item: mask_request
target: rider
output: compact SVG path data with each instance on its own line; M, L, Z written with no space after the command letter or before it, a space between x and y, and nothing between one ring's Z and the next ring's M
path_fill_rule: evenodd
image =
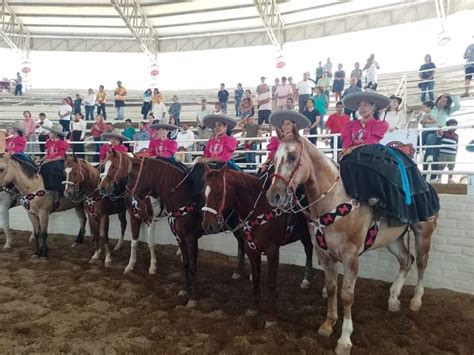
M151 157L160 157L174 160L174 155L177 150L177 142L174 140L168 138L168 133L178 129L178 127L170 124L158 123L150 126L151 129L156 129L157 133L153 139L149 142L148 151Z
M341 155L340 166L341 176L347 193L352 197L371 206L375 206L381 213L390 217L390 221L397 223L415 223L429 219L439 210L439 199L431 185L427 184L417 167L416 163L406 155L402 151L379 144L390 127L386 121L380 121L374 118L375 112L385 109L390 103L390 98L372 91L364 91L351 94L343 98L344 106L349 109L359 111L360 119L349 123L342 130L342 143L343 151Z
M110 144L103 144L100 149L100 161L101 163L106 159L109 148L117 152L128 152L128 148L122 144L124 141L128 141L128 138L114 131L108 133L104 133L100 138L104 141L109 141Z
M25 137L24 136L24 128L18 125L14 125L9 128L11 132L11 134L6 140L6 151L11 154L14 154L23 153L25 149L27 141Z

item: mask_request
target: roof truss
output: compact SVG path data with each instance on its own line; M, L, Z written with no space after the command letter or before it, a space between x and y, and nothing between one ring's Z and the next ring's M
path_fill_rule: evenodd
M269 37L271 42L277 49L280 53L284 42L284 28L285 26L281 15L277 5L276 0L254 0L254 3L259 14L263 22L266 31Z
M10 47L16 51L23 61L28 61L31 47L32 38L28 30L8 4L7 0L2 0L0 19L0 36L8 45Z

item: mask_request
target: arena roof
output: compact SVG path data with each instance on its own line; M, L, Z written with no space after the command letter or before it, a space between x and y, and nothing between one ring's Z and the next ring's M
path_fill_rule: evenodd
M301 40L411 22L438 17L462 10L474 8L474 1L450 0L259 0L210 0L188 1L131 0L2 0L0 36L0 46L16 48L25 59L30 50L62 51L135 52L143 51L153 57L159 52L182 51L239 47L272 44L279 48L284 42Z

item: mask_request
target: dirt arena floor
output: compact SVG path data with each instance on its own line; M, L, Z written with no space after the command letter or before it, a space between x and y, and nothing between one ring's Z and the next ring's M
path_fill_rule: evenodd
M327 354L334 350L340 331L340 322L331 338L323 338L315 333L324 319L326 303L319 295L322 287L322 273L318 272L308 290L299 289L303 268L282 265L279 276L279 298L280 320L277 326L265 330L263 317L245 318L251 284L248 279L230 280L237 260L215 253L201 251L199 260L200 272L201 298L197 309L184 308L185 300L176 298L182 279L180 259L175 256L176 247L157 247L158 275L147 275L148 250L145 244L140 244L136 271L128 275L121 274L129 256L129 242L125 243L121 251L114 254L114 266L110 269L88 263L92 250L90 240L84 245L71 250L72 238L59 235L50 235L50 261L31 261L32 246L28 241L28 233L14 233L14 250L0 253L0 353L128 353L259 354ZM472 354L474 350L474 296L442 290L426 290L422 310L418 313L409 312L408 303L414 288L406 287L401 295L402 309L397 314L386 311L389 283L359 279L356 289L356 300L353 312L355 330L353 334L353 354L396 354L443 353Z

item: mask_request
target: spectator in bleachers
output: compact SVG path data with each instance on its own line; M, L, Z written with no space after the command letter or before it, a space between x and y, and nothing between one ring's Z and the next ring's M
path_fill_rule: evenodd
M92 125L91 130L91 134L93 138L93 140L97 142L101 141L101 135L107 131L107 126L105 122L104 123L104 118L102 114L98 114L96 117L96 122ZM95 152L99 153L101 144L97 143L95 145ZM99 162L99 156L96 154L93 158L94 163L95 162ZM112 125L110 130L114 130Z
M74 101L73 102L73 114L81 113L81 107L83 99L82 98L80 95L81 94L76 94L76 97Z
M154 88L153 92L152 103L153 104L154 104L158 102L157 100L159 97L160 101L160 102L165 102L165 98L163 94L160 92L158 88Z
M86 112L85 119L86 121L90 120L90 121L94 120L94 111L96 99L96 95L91 87L88 91L88 95L86 99L85 100L85 114Z
M278 100L277 89L280 85L280 80L279 78L275 78L274 80L274 84L272 87L272 111L274 111L278 109L277 102Z
M215 114L221 114L223 113L221 104L220 102L216 102L214 105L214 109L212 113Z
M48 140L49 136L49 131L43 127L50 128L52 127L52 123L48 118L47 120L46 115L45 113L41 113L40 112L38 121L36 121L36 130L35 132L40 143L44 143ZM42 153L46 152L45 151L45 145L43 144L39 144L39 148Z
M296 85L293 81L293 77L291 76L289 76L288 79L288 85L290 85L292 89L292 97L294 102L297 102L298 98L297 90Z
M434 77L436 66L432 61L431 55L427 54L424 58L425 63L419 67L419 75L420 81L418 85L421 91L421 102L425 102L427 93L429 96L429 100L434 101L434 88L435 84Z
M152 108L152 112L156 120L160 121L164 120L166 113L166 105L162 102L161 101L161 95L157 95L159 96L155 96L155 101L153 104Z
M168 138L172 140L176 140L179 131L179 127L176 120L172 115L169 119L168 124L174 126L178 127L177 128L168 132Z
M296 86L296 90L298 101L298 110L301 114L305 111L306 105L307 100L312 97L312 87L314 86L313 82L309 79L309 72L305 72L303 75L303 80L297 83Z
M184 122L183 122L181 126L181 130L178 133L176 138L178 145L178 151L188 152L189 151L193 150L194 141L195 137L194 133L189 129L189 124ZM184 156L184 161L189 163L192 162L192 155L189 153L185 153Z
M402 102L402 98L393 95L390 96L391 102L383 114L382 119L386 121L389 125L389 132L404 128L405 124L405 116L403 110L400 110L400 106Z
M63 128L63 133L64 133L66 138L67 138L70 128L70 120L72 111L72 107L68 104L68 100L69 99L65 98L62 100L62 104L59 108L58 114L59 118L59 124L61 124Z
M262 76L261 76L260 80L260 84L257 86L256 91L257 95L260 95L262 92L262 87L263 85L267 85L267 87L269 86L265 83L266 77Z
M332 81L327 72L323 72L323 76L318 80L317 85L318 87L322 87L323 88L323 92L327 99L328 104L329 104L330 98L330 92L332 85Z
M84 149L84 141L87 129L87 124L82 113L77 113L74 119L71 123L71 141L79 143L73 143L72 146L73 154L80 158L85 158Z
M237 87L234 91L235 109L235 113L236 117L241 117L241 103L244 95L244 91L240 82L239 84L238 82Z
M151 139L151 136L148 128L149 124L148 121L143 121L139 123L139 131L134 134L133 139L135 141L147 141Z
M360 92L361 88L357 85L358 80L355 76L350 78L350 86L344 90L342 97L344 98L344 97L353 93ZM358 111L350 110L349 108L345 108L345 112L348 116L354 118L352 119L357 119L356 116L356 112Z
M286 100L288 97L292 97L293 93L292 87L287 83L287 79L284 75L281 79L281 85L277 86L276 92L277 96L277 107L279 110L283 110L285 108L286 104Z
M243 121L249 117L253 116L253 102L251 98L252 97L246 97L242 100L240 109L241 111L241 115L242 121Z
M326 133L331 134L341 134L344 127L351 121L349 116L344 113L344 103L340 101L336 103L336 113L330 114L327 121L325 124L326 129ZM329 137L329 139L325 139L326 144L329 144L334 149L334 143L335 137ZM337 142L338 142L337 147L338 149L342 149L342 141L341 137L338 137Z
M203 118L208 115L212 113L212 110L207 107L207 100L203 98L202 100L201 98L201 106L200 110L196 113L196 118L198 133L198 138L201 139L208 139L210 138L212 134L212 130L209 129L204 126L203 122ZM205 145L203 142L199 142L199 149L203 149Z
M286 100L286 101L285 105L283 109L288 110L295 110L295 106L294 102L293 97L288 97Z
M377 70L380 69L379 65L377 61L375 61L375 55L371 54L366 63L362 71L366 71L366 75L365 80L366 85L365 88L371 89L375 91L377 90L378 82Z
M103 85L100 85L99 88L96 99L97 99L97 115L102 115L104 120L106 119L106 111L105 107L106 103L106 93Z
M117 87L114 92L115 101L114 105L116 109L116 120L122 120L125 118L124 115L124 109L126 105L126 104L125 100L127 95L127 91L125 87L123 86L121 81L117 81Z
M261 92L258 96L257 102L258 108L258 125L262 125L264 123L269 123L269 117L271 113L272 104L271 99L271 94L269 88L267 84L262 84L260 87Z
M181 103L180 103L177 95L173 95L172 100L172 102L169 108L168 112L170 116L170 120L172 116L173 117L174 117L176 121L176 125L179 126L180 124L180 115L182 107Z
M326 95L324 93L324 88L320 86L319 86L315 88L315 95L313 96L314 106L316 109L320 114L320 119L319 126L321 131L321 133L324 127L324 118L327 112L328 106L329 106L329 102Z
M431 111L434 107L434 101L425 101L422 106L421 110L416 116L417 119L421 124L423 128L437 128L437 119L431 116ZM421 141L422 147L428 144L431 145L436 142L436 130L427 130L422 132ZM427 143L429 140L431 143ZM427 167L424 167L425 171Z
M109 133L114 131L115 130L113 124L111 122L107 122L106 124L106 128L104 133Z
M469 45L466 50L464 54L464 59L466 59L465 70L465 93L460 97L469 97L470 84L472 79L472 76L474 72L474 43L470 45Z
M32 117L30 111L24 111L23 114L24 119L22 124L24 131L24 135L25 139L29 142L35 142L36 140L36 123ZM31 143L27 148L29 152L33 151Z
M257 124L253 115L252 115L244 119L238 124L243 130L243 137L248 138L255 138L261 136L260 126ZM256 163L256 152L249 152L245 154L245 159L247 164L247 169L256 169L255 163ZM255 151L257 148L257 141L247 140L244 143L244 149L248 151Z
M144 92L142 105L141 109L141 113L142 115L144 120L146 120L150 111L151 111L152 107L152 90L150 89L148 89Z
M315 74L315 82L317 83L320 78L322 77L324 71L321 60L319 62L317 69L316 67Z
M17 76L15 80L15 88L14 95L17 96L22 96L23 92L22 93L23 87L23 79L20 73L18 72L17 71Z
M362 80L363 72L360 68L360 66L359 62L355 62L354 67L354 68L351 73L350 77L356 79L356 81L355 85L360 88L362 88Z
M220 106L223 113L227 114L227 105L229 96L229 92L225 89L225 85L226 84L222 83L220 85L220 90L219 90L217 95Z
M335 101L340 101L342 98L342 93L344 89L345 77L345 72L346 71L342 70L343 66L342 64L338 64L338 69L334 74L334 79L333 83L332 90L335 96Z
M304 129L305 134L315 135L319 133L317 129L319 125L321 117L319 111L315 108L313 99L309 98L306 102L305 111L304 109L303 114L307 117L310 122L310 126ZM307 138L315 145L317 141L317 137L310 137L312 138Z
M126 119L125 122L125 126L123 132L121 133L131 141L133 139L136 132L135 128L133 127L131 119Z
M451 119L446 122L446 126L453 127L453 128L443 132L441 137L439 159L438 170L444 170L447 166L449 171L453 171L455 166L456 157L458 148L458 144L459 138L456 132L456 128L455 128L458 124L457 120ZM453 175L449 175L448 183L453 183ZM438 179L441 180L441 174Z
M329 57L328 57L326 62L323 68L323 73L325 72L327 75L327 77L332 78L332 66L333 66L332 62L331 62Z

